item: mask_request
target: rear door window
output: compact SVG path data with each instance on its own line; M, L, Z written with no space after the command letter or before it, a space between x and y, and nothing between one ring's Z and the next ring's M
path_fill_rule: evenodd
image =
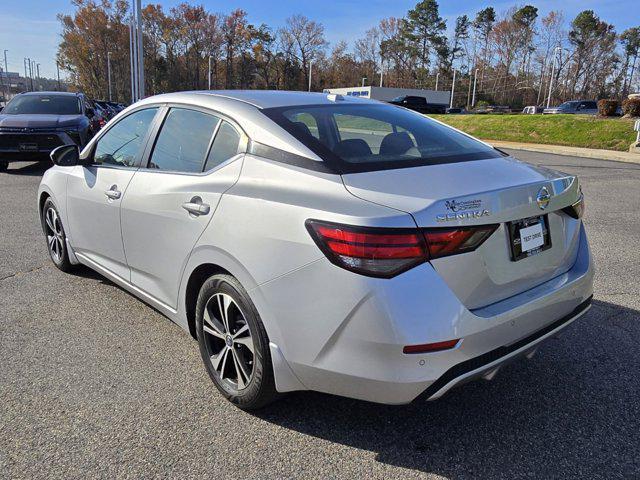
M241 136L237 130L232 125L223 120L217 132L206 161L205 170L207 171L212 169L232 158L239 153Z
M194 110L179 108L171 108L164 121L152 152L148 167L151 169L189 173L202 172L204 164L211 142L214 131L220 119L213 115Z

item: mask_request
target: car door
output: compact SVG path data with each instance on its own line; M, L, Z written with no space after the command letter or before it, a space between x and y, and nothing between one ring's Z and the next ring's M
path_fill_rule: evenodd
M131 283L165 306L176 310L179 283L184 268L195 243L211 220L222 194L236 182L240 175L242 152L246 151L246 138L241 130L219 115L200 109L171 106L163 112L163 120L154 144L149 146L147 164L140 169L132 179L122 204L122 230L124 247L128 264L131 270Z
M141 156L146 144L158 107L151 107L138 110L125 117L104 132L88 152L83 152L83 156L93 160L90 166L75 166L67 185L67 195L68 227L70 238L76 254L128 281L130 280L129 270L125 258L120 225L120 206L130 181L138 167Z

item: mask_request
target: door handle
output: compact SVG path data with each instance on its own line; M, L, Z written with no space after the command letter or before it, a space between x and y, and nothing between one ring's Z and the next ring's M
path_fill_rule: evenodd
M210 210L210 205L203 203L201 198L196 196L192 198L189 202L182 204L182 208L188 211L189 213L197 216L209 214Z
M111 200L115 200L120 198L122 194L122 192L117 189L117 185L113 185L109 190L105 191L105 195Z

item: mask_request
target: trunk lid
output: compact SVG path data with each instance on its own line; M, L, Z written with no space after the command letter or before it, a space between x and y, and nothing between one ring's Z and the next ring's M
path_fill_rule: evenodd
M419 227L445 227L499 224L498 229L475 251L433 260L431 264L467 308L474 309L491 304L534 287L570 269L577 255L580 222L560 210L576 202L580 193L576 177L542 167L533 166L508 157L485 160L343 175L345 187L357 197L403 211L411 214ZM544 215L550 233L551 247L527 258L513 262L508 226L510 222ZM548 205L542 210L537 202L537 198L543 187L551 196Z

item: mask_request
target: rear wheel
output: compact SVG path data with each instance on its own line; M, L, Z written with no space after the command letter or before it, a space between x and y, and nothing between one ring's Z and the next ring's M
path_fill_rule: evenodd
M42 211L42 221L47 242L48 251L51 258L56 267L65 272L70 272L73 267L69 259L66 242L66 236L60 215L55 205L49 197L45 202Z
M259 315L244 289L234 277L220 274L211 277L202 285L198 298L196 309L196 326L201 355L209 375L220 392L230 401L242 409L249 410L260 408L277 398L267 335Z
M7 170L8 168L8 162L4 162L0 161L0 172L3 172Z

